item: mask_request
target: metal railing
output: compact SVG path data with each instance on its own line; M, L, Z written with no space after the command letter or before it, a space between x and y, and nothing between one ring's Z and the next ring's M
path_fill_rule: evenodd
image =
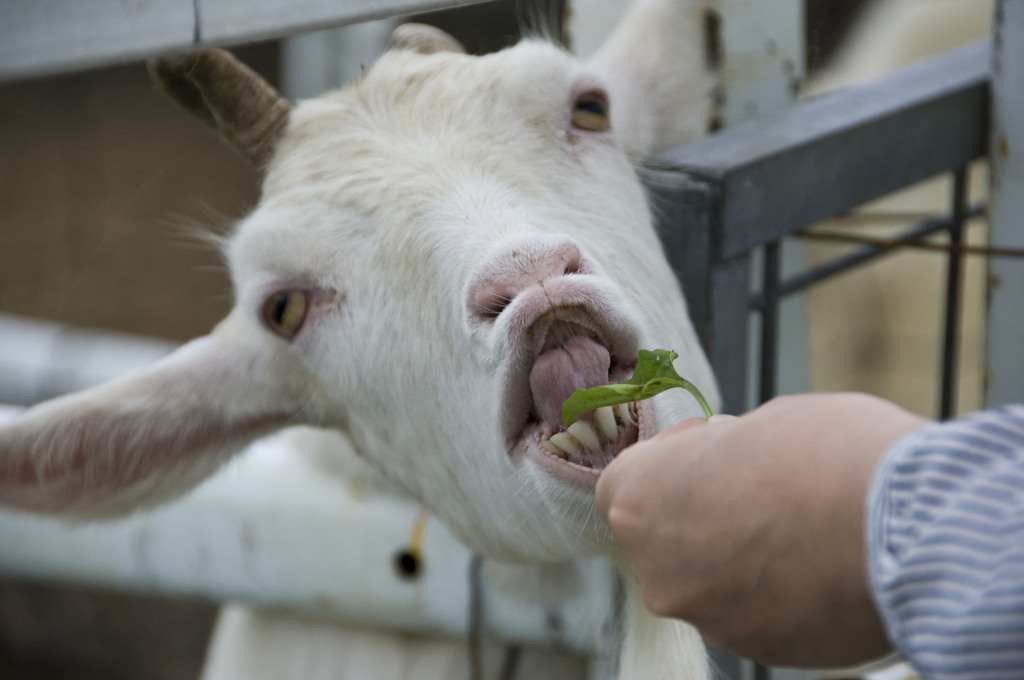
M989 43L965 47L904 69L882 80L811 99L780 115L740 126L658 157L646 175L661 219L667 255L679 274L691 306L691 314L721 385L726 412L742 412L754 402L748 392L748 311L760 313L758 402L775 394L779 301L785 296L942 228L954 234L955 243L965 218L979 210L963 205L965 166L987 152ZM958 175L950 216L916 226L887 244L866 244L857 253L787 278L781 276L779 243L788 236L804 236L808 227L819 220L840 215L866 202L946 171ZM962 252L953 247L949 255L951 281L957 280ZM751 260L759 252L763 260L760 283L751 282ZM955 328L948 335L947 363L954 355ZM956 306L956 294L949 296L953 310Z
M904 247L927 247L946 251L944 302L939 416L953 415L960 317L962 264L968 253L1024 258L1024 251L997 247L977 249L964 245L965 221L984 214L985 207L966 204L967 166L987 153L990 47L987 40L928 60L866 85L853 87L798 104L780 115L739 126L661 156L647 167L646 178L668 256L686 292L693 320L719 380L725 412L739 413L773 397L777 390L780 303L788 296ZM781 264L781 245L786 239L841 238L808 230L815 222L843 215L867 202L945 172L954 176L946 212L911 226L886 239L861 239L853 251L785 276ZM778 678L789 671L746 666L725 654L719 658L723 676L733 678ZM924 238L940 232L948 234L947 245L925 243Z
M276 0L155 0L143 3L118 0L5 0L0 6L0 81L82 69L198 47L230 45L291 35L301 31L477 3L485 0L296 0L287 3Z

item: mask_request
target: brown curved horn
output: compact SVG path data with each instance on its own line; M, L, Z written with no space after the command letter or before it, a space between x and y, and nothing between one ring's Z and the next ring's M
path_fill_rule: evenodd
M291 109L290 104L265 80L226 51L217 49L206 49L199 51L154 59L147 64L150 76L164 94L216 130L238 151L261 170L266 166L287 123Z

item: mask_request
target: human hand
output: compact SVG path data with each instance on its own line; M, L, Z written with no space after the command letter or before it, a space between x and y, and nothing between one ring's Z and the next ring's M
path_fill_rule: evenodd
M694 624L711 644L769 664L811 667L837 667L877 659L891 650L870 594L866 572L864 517L865 496L877 462L897 440L929 422L883 400L860 394L817 394L778 398L742 417L719 416L685 422L623 452L601 474L596 489L597 506L621 544L641 588L645 604L655 614L685 619Z

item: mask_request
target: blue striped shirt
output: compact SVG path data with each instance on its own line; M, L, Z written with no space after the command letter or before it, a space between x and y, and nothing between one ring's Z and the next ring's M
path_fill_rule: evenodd
M873 593L891 641L924 680L1024 680L1024 405L1014 405L927 427L896 443L876 473L868 499L867 518L869 572Z

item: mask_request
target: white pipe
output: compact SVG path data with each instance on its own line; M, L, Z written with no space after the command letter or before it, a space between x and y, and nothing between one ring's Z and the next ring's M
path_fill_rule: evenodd
M366 487L367 479L338 477L315 456L308 456L309 433L281 435L255 444L243 457L179 502L120 521L77 525L18 513L0 512L0 572L11 576L169 594L199 596L222 602L238 601L317 614L366 625L420 632L465 635L468 631L470 554L437 519L428 519L423 536L421 576L405 579L392 567L395 555L407 546L419 509L413 502ZM556 600L538 597L528 576L515 576L513 567L502 567L501 580L484 578L485 629L500 640L531 645L553 645L588 654L596 653L613 617L614 574L605 560L593 559L549 569L548 576L557 579L542 590L560 592Z
M69 582L145 592L198 596L221 602L242 602L321 615L353 623L410 631L460 635L468 634L471 555L437 519L428 519L422 536L422 572L414 580L402 576L392 567L396 554L408 546L420 507L385 484L355 456L343 436L298 427L257 443L226 468L184 498L172 504L119 521L79 525L15 512L0 512L0 574L37 580ZM603 559L542 568L488 566L482 586L485 630L500 641L530 645L555 646L591 656L610 646L605 638L614 630L614 569ZM79 330L21 319L0 316L0 372L6 400L21 394L24 402L92 385L142 366L173 348L170 343ZM15 417L20 408L0 405L0 421Z
M175 344L164 340L77 328L70 326L9 315L0 315L0 396L0 403L28 405L47 399L93 386L141 368L174 349Z

